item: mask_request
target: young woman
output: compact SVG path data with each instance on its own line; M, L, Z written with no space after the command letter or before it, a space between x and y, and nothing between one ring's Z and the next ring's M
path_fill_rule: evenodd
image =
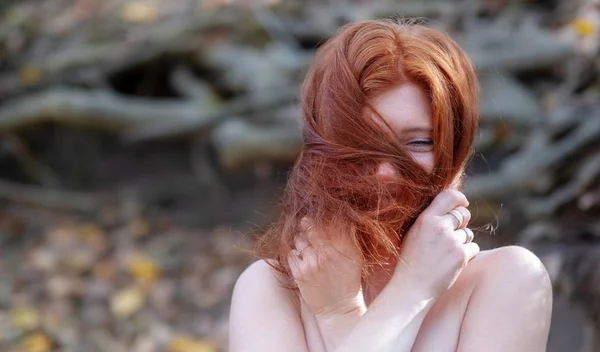
M302 86L303 150L289 178L280 219L260 240L258 252L263 259L250 266L239 278L234 289L230 319L230 352L405 351L514 351L533 352L545 350L550 322L552 295L547 273L535 254L516 246L480 252L469 227L469 202L458 189L471 151L477 124L478 83L471 63L455 42L446 35L421 25L382 20L347 25L320 48Z

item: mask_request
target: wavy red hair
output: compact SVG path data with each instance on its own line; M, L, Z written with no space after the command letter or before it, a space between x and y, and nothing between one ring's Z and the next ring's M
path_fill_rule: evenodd
M258 242L257 253L285 277L291 278L287 257L300 233L300 220L307 215L325 236L348 236L361 251L363 275L368 275L374 266L381 265L391 255L398 255L403 235L436 195L464 172L464 167L471 154L478 118L478 83L472 64L464 52L448 35L420 24L390 20L373 20L351 24L342 28L318 50L302 85L301 99L303 114L303 148L291 172L284 195L281 218L265 232ZM431 103L435 166L432 172L425 171L411 156L371 104L373 98L386 91L406 83L416 84L423 89ZM386 161L396 169L397 174L393 181L384 183L376 174L377 167Z

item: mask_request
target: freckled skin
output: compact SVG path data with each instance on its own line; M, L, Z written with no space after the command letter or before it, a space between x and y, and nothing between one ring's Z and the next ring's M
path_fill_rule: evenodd
M432 119L431 110L426 96L423 90L412 84L403 84L380 95L373 100L373 105L377 111L381 116L400 138L406 142L408 149L415 160L430 172L433 169L434 157L432 148L419 148L408 143L432 138L430 131L411 131L409 130L420 129L427 130L432 128Z

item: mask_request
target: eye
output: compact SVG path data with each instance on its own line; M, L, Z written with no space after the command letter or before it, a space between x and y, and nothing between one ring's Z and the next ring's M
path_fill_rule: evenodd
M431 139L419 139L417 140L413 140L408 143L409 149L417 151L431 151L433 148L433 140Z

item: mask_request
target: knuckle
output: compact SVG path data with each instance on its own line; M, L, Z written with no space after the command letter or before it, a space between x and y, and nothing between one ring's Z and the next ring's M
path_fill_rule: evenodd
M463 209L463 214L465 218L466 220L467 218L467 221L471 219L471 213L467 208L463 208L464 210Z
M466 196L461 192L454 189L448 189L444 191L446 192L446 197L451 201L455 203L461 203L466 201Z
M456 261L458 265L462 266L466 265L467 261L467 255L465 251L459 246L457 246L453 252L454 258Z
M430 212L425 211L416 219L415 224L421 227L425 226L426 225L434 223L436 219L436 216L429 213Z
M454 191L450 189L446 189L441 192L440 193L437 197L438 197L443 200L446 201L446 200L451 201L454 199L455 195L454 196Z
M470 228L466 227L464 229L471 238L472 241L474 238L474 234L472 230Z
M456 209L460 214L462 217L462 226L466 226L469 222L471 217L471 214L469 210L465 207L457 207Z
M433 232L438 234L442 234L447 232L450 230L448 226L445 222L441 221L441 219L437 219L431 226Z

